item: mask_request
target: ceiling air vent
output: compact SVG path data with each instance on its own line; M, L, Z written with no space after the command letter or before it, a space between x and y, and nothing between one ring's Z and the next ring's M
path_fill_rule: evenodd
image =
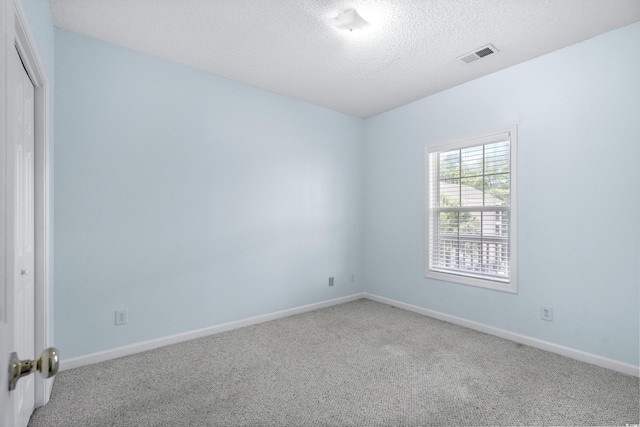
M499 51L492 45L490 44L477 49L473 52L464 55L458 58L467 64L487 56Z

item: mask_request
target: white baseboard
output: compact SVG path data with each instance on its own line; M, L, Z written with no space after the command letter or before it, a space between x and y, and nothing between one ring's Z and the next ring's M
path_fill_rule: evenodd
M257 324L326 307L332 306L364 298L365 293L359 293L348 296L271 313L222 324L161 338L120 347L86 355L68 359L64 359L60 361L59 370L62 371L109 360L157 348L223 332L243 327Z
M368 293L359 293L348 296L262 315L157 339L133 344L60 361L60 371L71 369L117 358L165 346L264 322L340 304L364 298L400 308L499 337L581 361L637 377L640 377L640 367L534 338L432 310L391 299ZM51 381L47 391L50 396Z
M640 367L612 359L585 352L512 332L431 310L383 297L368 293L364 293L364 297L368 299L414 312L451 323L496 336L536 348L551 352L573 359L609 369L633 376L640 377Z

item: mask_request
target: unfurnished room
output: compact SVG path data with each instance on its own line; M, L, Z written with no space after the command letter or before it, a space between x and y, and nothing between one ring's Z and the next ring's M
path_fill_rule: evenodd
M0 427L171 426L387 426L639 425L640 413L640 0L301 0L1 0L0 209Z

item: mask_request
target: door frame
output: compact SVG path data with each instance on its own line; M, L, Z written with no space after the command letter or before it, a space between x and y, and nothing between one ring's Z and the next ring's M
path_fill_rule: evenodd
M43 350L51 345L50 317L51 313L50 288L51 275L50 254L51 245L50 232L50 172L49 131L49 84L21 0L0 0L4 4L0 6L4 13L0 16L5 22L0 49L1 63L0 69L2 89L0 93L9 94L8 70L10 49L17 49L34 87L34 220L34 241L35 259L34 272L35 356L39 356ZM4 256L3 263L7 273L4 278L9 286L13 286L13 242L6 237L13 235L13 224L5 223L7 227L3 242ZM53 384L53 378L46 380L35 374L35 406L39 407L47 403L50 397ZM6 193L4 185L1 190L6 204L5 214L14 208ZM6 104L0 108L2 116L0 123L6 125L9 113ZM4 131L1 136L3 147L7 147L7 135ZM6 170L8 159L3 155L3 169Z

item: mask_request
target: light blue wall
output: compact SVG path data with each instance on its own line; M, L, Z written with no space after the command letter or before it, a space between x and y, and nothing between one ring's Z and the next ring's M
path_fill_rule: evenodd
M56 298L55 302L56 344L67 358L361 292L363 282L349 283L349 274L361 277L362 211L362 120L320 108L56 28L56 201L55 206ZM114 327L114 309L128 308L129 324ZM328 287L328 276L336 277L336 286Z
M640 50L640 24L634 24L364 121L279 96L59 29L55 30L56 118L55 228L56 284L56 343L67 358L230 321L365 291L638 366L640 285L640 137L637 122L640 112ZM519 126L519 293L512 294L423 279L424 233L424 145L512 124ZM129 309L129 325L113 326L114 309ZM554 323L539 320L540 305L554 306ZM337 285L329 289L326 278L336 275ZM347 282L351 271L359 278L355 285Z
M640 22L449 90L365 121L365 174L364 259L366 290L372 293L635 365L639 363L640 218L640 48ZM519 293L513 294L424 279L424 145L516 123L519 127L518 188L519 218ZM554 322L540 320L540 305L554 306Z
M37 50L47 78L48 84L49 110L49 176L50 186L49 199L51 208L49 220L50 224L49 245L50 252L49 301L50 318L49 323L49 342L54 343L54 262L53 239L53 226L54 220L53 215L54 193L53 174L54 160L54 130L55 126L54 113L54 94L55 90L54 59L54 29L50 7L47 0L22 0L23 8L27 16L28 24L35 41Z

